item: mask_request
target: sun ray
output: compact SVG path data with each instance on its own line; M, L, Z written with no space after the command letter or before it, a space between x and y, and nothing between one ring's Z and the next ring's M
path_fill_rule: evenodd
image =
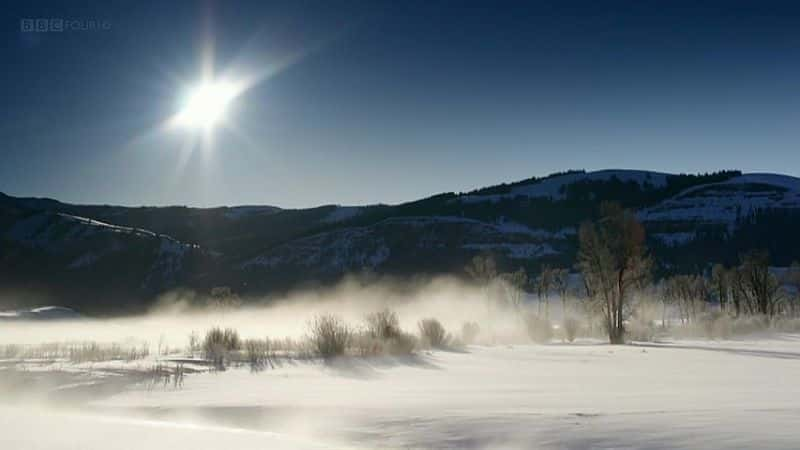
M177 85L183 92L181 105L176 112L158 125L133 138L127 147L137 147L145 141L176 132L186 133L186 139L181 141L177 150L179 154L175 175L181 176L193 155L199 152L204 166L211 164L215 145L223 134L233 137L238 147L249 153L260 151L263 147L236 123L236 119L227 117L230 105L250 90L306 59L338 39L348 31L349 27L345 27L327 36L307 39L293 50L272 48L275 42L287 42L278 28L277 35L274 27L264 27L251 36L224 68L215 67L214 12L211 5L207 4L203 18L198 56L199 68L198 77L191 83L173 71L161 68L160 72L170 85ZM285 29L292 28L287 23Z

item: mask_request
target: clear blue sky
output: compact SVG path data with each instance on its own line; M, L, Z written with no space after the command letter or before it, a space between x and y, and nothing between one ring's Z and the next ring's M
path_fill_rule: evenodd
M635 168L674 172L693 172L732 168L800 175L800 2L677 1L498 2L376 1L358 2L97 2L79 6L69 2L4 4L0 134L0 191L20 196L47 196L70 202L145 205L271 204L285 207L405 201L444 191L458 191L573 168ZM187 83L199 78L204 36L213 38L216 72L243 77L271 73L237 99L227 117L237 130L216 129L213 148L181 154L193 131L158 128L178 110ZM20 20L28 18L108 21L109 30L34 33L21 31Z

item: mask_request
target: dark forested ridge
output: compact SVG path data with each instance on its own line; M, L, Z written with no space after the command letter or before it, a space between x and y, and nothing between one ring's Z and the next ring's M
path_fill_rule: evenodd
M737 170L695 175L619 170L593 172L571 171L458 193L445 193L402 204L345 207L330 205L305 209L285 209L269 206L204 208L174 207L130 207L68 204L49 199L19 198L0 194L0 271L1 307L18 306L45 294L51 302L104 313L144 309L160 292L183 287L202 290L224 284L243 294L259 295L300 286L334 282L349 273L381 273L402 276L462 273L466 262L477 253L491 253L505 269L524 267L535 271L544 264L570 267L575 263L578 225L597 216L599 203L610 200L635 211L647 230L647 243L657 263L656 273L665 274L701 270L716 262L732 264L743 250L758 248L768 249L776 265L786 265L799 258L800 241L796 232L800 223L800 179L778 175L744 175Z

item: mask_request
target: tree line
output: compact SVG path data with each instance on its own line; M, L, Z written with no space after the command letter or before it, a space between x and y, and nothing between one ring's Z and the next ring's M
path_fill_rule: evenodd
M569 320L568 297L577 297L585 312L599 316L610 343L621 344L626 340L626 328L634 311L631 302L634 297L651 296L661 303L661 327L667 327L667 311L676 311L680 325L693 324L712 313L726 317L758 316L770 321L778 317L797 317L800 313L800 263L795 262L788 268L778 270L770 267L770 256L767 250L751 250L740 255L738 264L727 266L720 263L710 264L700 273L672 274L655 281L654 270L656 262L647 249L644 228L633 212L614 202L602 202L597 220L584 222L578 231L579 249L573 269L580 281L579 287L570 284L570 268L545 267L535 276L529 275L523 268L507 273L500 273L491 255L477 255L468 265L467 272L484 288L490 320L492 316L491 282L501 280L509 303L520 312L526 294L535 294L538 300L535 315L549 321L550 313L549 295L556 293L560 299L562 326Z

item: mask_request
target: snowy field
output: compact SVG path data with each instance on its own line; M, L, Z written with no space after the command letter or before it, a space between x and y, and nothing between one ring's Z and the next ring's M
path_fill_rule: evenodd
M224 371L187 374L183 388L146 388L130 373L101 365L68 377L57 377L65 368L29 366L24 373L3 370L0 376L6 380L53 376L50 382L16 384L15 394L0 402L0 448L108 450L129 449L285 449L324 448L473 449L704 448L799 448L800 432L800 335L778 335L755 339L720 341L675 341L659 344L612 346L590 341L565 344L510 346L471 346L462 352L433 351L401 359L347 359L326 365L319 361L284 361L275 367L254 373L245 366ZM80 401L56 401L64 391L81 389Z

